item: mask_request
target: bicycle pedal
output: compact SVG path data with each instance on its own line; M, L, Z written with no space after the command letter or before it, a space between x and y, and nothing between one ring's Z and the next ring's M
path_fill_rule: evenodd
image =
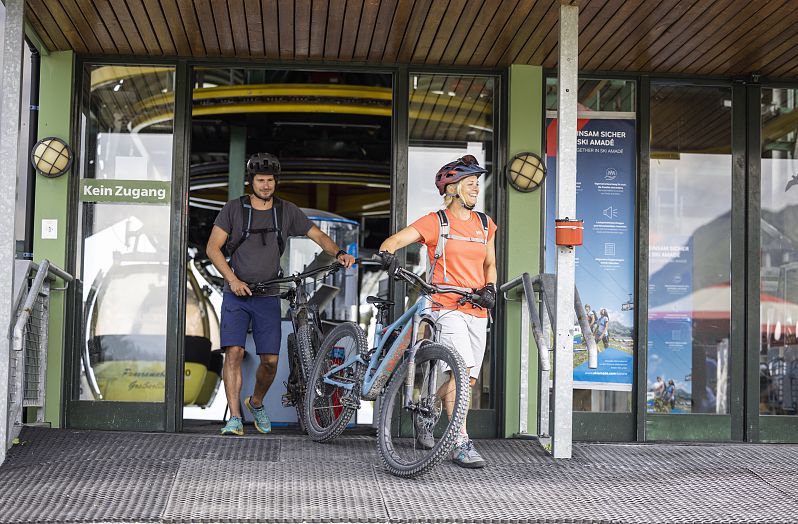
M356 410L360 408L360 399L357 397L348 395L341 398L341 403L344 407L349 408L356 409Z

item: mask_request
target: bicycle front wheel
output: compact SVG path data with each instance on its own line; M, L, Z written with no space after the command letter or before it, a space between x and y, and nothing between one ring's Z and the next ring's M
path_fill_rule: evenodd
M355 411L360 395L360 390L365 367L357 363L336 372L330 378L342 384L352 384L351 390L344 387L325 383L324 379L331 370L347 361L353 356L364 353L367 346L366 334L357 324L346 322L333 329L325 338L321 344L312 370L309 376L308 385L305 397L305 427L308 434L314 441L325 442L334 439L343 432Z
M428 471L444 459L453 447L464 420L470 396L470 387L467 368L461 356L445 346L430 342L417 351L415 359L415 380L412 400L405 402L405 381L408 371L408 361L404 362L392 377L382 398L382 406L379 414L378 437L378 449L384 465L391 474L402 477L413 477ZM448 382L451 378L454 382L454 401L451 418L447 417L442 394L445 389L452 386Z

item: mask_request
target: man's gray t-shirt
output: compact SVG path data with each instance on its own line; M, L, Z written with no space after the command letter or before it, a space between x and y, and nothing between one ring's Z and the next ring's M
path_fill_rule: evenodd
M247 283L255 283L277 278L280 267L278 242L276 232L269 232L264 234L251 232L249 236L233 254L230 264L238 278ZM213 223L230 235L227 244L229 250L243 237L249 209L243 209L239 198L226 203ZM278 217L284 242L287 244L289 237L306 235L313 225L304 213L293 203L282 200L282 217ZM272 209L262 211L253 208L251 230L274 228ZM227 282L225 282L225 290L229 289Z

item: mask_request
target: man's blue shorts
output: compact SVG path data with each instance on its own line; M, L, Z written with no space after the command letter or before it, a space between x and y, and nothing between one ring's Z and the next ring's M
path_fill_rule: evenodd
M247 334L250 324L252 325L252 332L257 354L279 354L281 338L281 322L280 299L275 296L254 296L240 297L227 290L223 296L221 319L221 345L223 349L232 346L245 347Z

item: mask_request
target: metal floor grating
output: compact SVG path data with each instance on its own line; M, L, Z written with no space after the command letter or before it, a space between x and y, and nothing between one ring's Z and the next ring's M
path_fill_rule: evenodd
M383 471L373 436L345 436L329 444L317 444L300 435L279 434L238 437L61 430L26 428L0 469L0 523L65 522L354 522L569 523L749 522L798 523L798 445L728 445L574 444L574 459L554 462L534 441L510 440L477 441L477 448L490 465L482 470L464 470L447 461L420 478L405 481Z

